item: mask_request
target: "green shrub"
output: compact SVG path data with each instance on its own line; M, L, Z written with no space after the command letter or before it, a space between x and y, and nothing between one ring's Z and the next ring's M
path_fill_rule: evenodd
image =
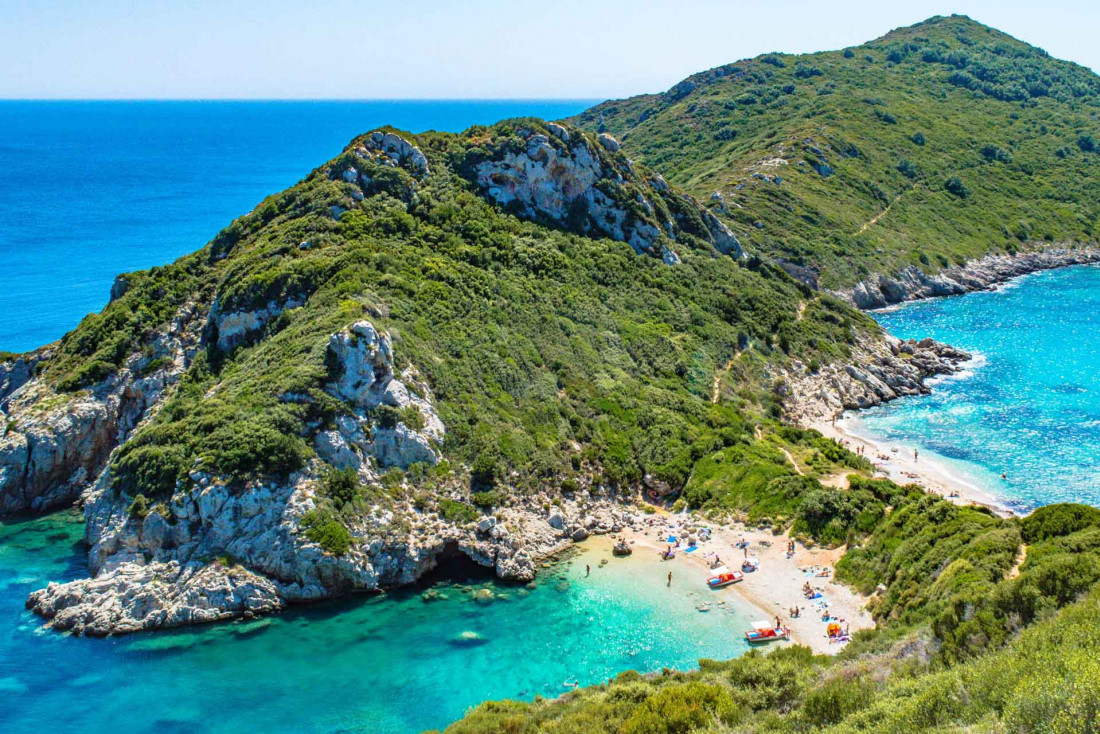
M1085 528L1100 525L1100 509L1080 504L1058 504L1040 507L1021 521L1021 533L1024 541L1030 544L1049 539L1069 535Z
M338 556L346 554L351 548L351 535L342 522L329 510L321 508L317 508L306 513L302 518L300 525L308 539L318 544L326 552L332 555Z
M142 494L136 494L128 508L128 516L135 519L142 520L150 513L149 500Z
M700 729L716 719L727 725L735 724L740 718L740 711L727 691L719 686L692 682L666 688L644 700L620 729L623 734L687 734Z
M475 508L467 504L444 498L439 501L438 505L440 517L448 521L457 524L469 523L478 519L479 513Z
M495 490L489 490L491 491L475 492L471 494L471 500L472 504L479 508L486 509L494 507L502 504L504 499L502 492Z

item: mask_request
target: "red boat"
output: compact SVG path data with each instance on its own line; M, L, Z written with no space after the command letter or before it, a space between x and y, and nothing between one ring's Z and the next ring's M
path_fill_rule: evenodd
M787 626L776 627L766 621L754 622L754 629L745 632L745 640L750 644L764 643L769 642L789 639L790 635L790 630Z
M724 587L740 581L744 578L744 574L738 571L729 571L724 565L713 570L714 575L707 580L707 584L709 588L715 589Z

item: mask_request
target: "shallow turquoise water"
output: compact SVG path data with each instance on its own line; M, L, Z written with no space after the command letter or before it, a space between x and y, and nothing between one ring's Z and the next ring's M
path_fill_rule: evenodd
M1022 511L1053 502L1070 501L1100 504L1100 267L1080 266L1030 275L996 291L914 303L873 315L892 333L903 338L932 337L978 354L978 366L962 375L937 382L931 395L903 399L861 414L856 430L868 435L917 446L946 458L952 469Z
M478 580L466 588L489 588L508 597L483 607L451 584L438 586L448 599L426 604L416 591L303 607L269 619L109 640L72 638L38 629L39 620L22 609L26 594L48 581L75 578L85 572L79 542L82 527L74 512L0 526L0 730L8 734L50 731L109 732L413 732L446 725L483 700L561 695L564 682L596 683L626 669L694 668L699 657L729 658L746 649L738 638L748 621L743 607L718 607L703 615L694 608L699 599L733 598L701 587L690 596L667 592L663 578L670 566L636 559L597 566L600 555L560 566L530 590ZM481 644L463 645L455 640L465 630L482 636ZM685 567L677 566L676 584L690 584ZM584 578L584 561L592 564L592 576Z

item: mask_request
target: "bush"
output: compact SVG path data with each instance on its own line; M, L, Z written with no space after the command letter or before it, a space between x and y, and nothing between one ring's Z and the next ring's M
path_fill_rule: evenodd
M1011 154L1007 151L997 146L990 144L986 144L980 150L980 154L986 161L991 162L997 161L998 162L1009 163L1012 159Z
M689 734L702 728L716 719L728 725L736 723L740 718L740 712L727 691L723 687L694 682L668 687L647 698L636 709L621 729L622 734Z
M149 500L142 494L138 494L134 498L128 508L128 516L135 519L143 520L149 513Z
M1100 509L1080 504L1059 504L1040 507L1022 520L1021 527L1021 534L1024 541L1031 544L1047 539L1066 536L1088 527L1100 526Z
M967 187L966 187L958 176L952 176L945 181L944 186L945 190L953 195L963 199L968 198L970 193Z
M467 504L444 498L438 502L439 513L442 518L450 522L457 524L462 524L475 521L479 516L479 512L473 507Z
M472 504L479 508L486 509L494 507L502 504L504 498L501 492L497 490L489 490L491 491L475 492L471 494L471 500Z
M909 179L915 179L918 175L918 171L915 165L906 158L902 158L897 165L897 170Z
M1097 145L1092 135L1088 134L1080 135L1077 142L1079 148L1084 152L1095 152L1097 149Z
M351 544L351 535L347 529L330 510L319 508L308 512L303 516L300 525L308 539L318 544L327 553L338 556L346 554L350 550Z
M926 139L923 133L918 131L910 136L910 140L915 144L919 146L923 146L926 142Z

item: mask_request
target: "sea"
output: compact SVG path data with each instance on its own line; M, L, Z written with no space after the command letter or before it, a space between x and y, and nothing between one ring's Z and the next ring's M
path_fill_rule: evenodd
M888 445L920 448L922 458L938 461L963 480L977 486L1021 514L1042 505L1059 502L1077 502L1100 506L1100 267L1076 266L1026 275L995 290L917 302L872 314L889 332L901 338L933 338L971 352L976 357L960 374L933 381L931 395L905 398L856 414L849 426L859 434Z
M0 351L23 352L54 341L108 302L110 285L117 274L164 264L204 246L219 230L257 205L263 198L299 182L317 166L336 156L353 137L386 124L411 132L456 131L521 115L557 119L578 113L598 100L494 100L490 101L352 101L302 102L170 101L142 102L0 101L0 333Z
M104 639L83 639L46 630L23 606L28 593L49 583L87 577L81 514L68 510L37 518L8 518L0 522L0 733L13 734L48 732L219 732L405 734L446 726L486 699L553 697L631 669L646 672L697 667L699 657L729 659L746 651L741 636L753 613L735 600L700 614L698 605L718 598L697 578L687 594L667 591L664 567L654 558L614 559L605 545L546 569L532 586L501 585L473 567L446 568L429 586L299 607L271 618ZM352 137L384 123L412 131L461 129L521 115L556 119L582 111L593 100L467 102L0 102L0 350L21 352L55 340L105 304L114 275L171 261L204 245L221 227L339 152ZM494 594L489 605L474 600L481 588Z

